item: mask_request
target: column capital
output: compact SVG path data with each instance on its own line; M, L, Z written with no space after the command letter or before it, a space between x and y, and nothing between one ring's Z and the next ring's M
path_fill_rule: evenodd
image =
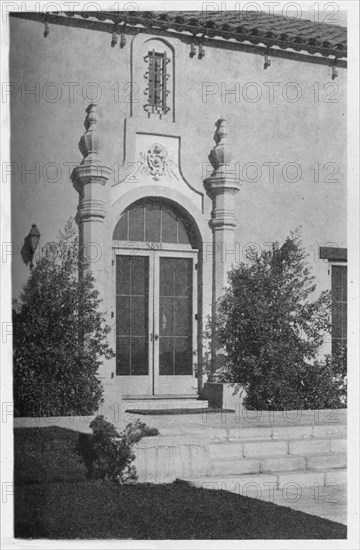
M239 192L240 188L240 182L233 173L229 172L227 174L226 170L222 170L221 173L214 174L204 180L204 186L207 192L211 198L215 198L217 195L226 193L231 195L235 195Z
M103 164L93 162L89 163L83 162L73 170L71 177L73 185L75 189L79 193L81 193L82 187L87 184L98 184L104 186L108 180L111 174L112 170L107 166Z

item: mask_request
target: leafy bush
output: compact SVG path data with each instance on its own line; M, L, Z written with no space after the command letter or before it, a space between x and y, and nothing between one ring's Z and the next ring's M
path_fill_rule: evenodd
M131 482L137 479L136 468L130 464L136 459L133 450L133 445L143 437L159 435L157 428L150 428L138 420L134 423L127 424L125 430L119 434L116 430L113 424L106 421L103 416L97 416L90 424L93 434L84 446L85 437L82 438L81 450L83 454L89 470L90 477L97 479L103 479L109 481L115 481L119 483Z
M216 322L216 338L224 351L225 363L220 373L221 379L245 390L244 407L257 410L266 409L283 410L345 406L345 387L346 363L343 357L327 357L321 363L316 359L318 351L330 329L330 292L322 292L316 299L310 300L316 288L298 234L293 232L281 249L276 242L273 252L264 251L259 255L250 250L247 263L241 263L229 272L229 283L224 295L219 301Z
M47 243L42 250L40 259L32 270L19 299L14 301L13 319L14 329L13 339L14 351L14 390L15 416L89 415L97 410L102 401L102 386L96 374L103 359L114 356L106 338L111 328L106 325L103 315L99 312L100 300L85 258L79 256L79 247L72 222L68 221L64 231L59 233L58 243Z
M327 355L323 361L315 361L313 365L308 365L302 378L302 398L303 408L326 409L346 408L347 398L347 371L346 352L343 350L339 350L335 355Z
M159 435L159 431L157 428L153 428L148 426L143 422L137 419L135 422L127 424L126 429L125 427L124 433L129 440L133 443L137 442L144 437L148 437L155 436Z

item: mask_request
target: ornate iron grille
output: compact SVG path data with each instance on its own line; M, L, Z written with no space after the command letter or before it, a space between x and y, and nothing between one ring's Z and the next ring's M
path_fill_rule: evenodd
M171 109L167 106L167 97L170 92L167 88L167 80L171 77L167 72L167 65L170 61L165 52L161 53L151 50L144 59L148 64L148 70L145 74L145 76L148 80L148 86L144 92L148 98L148 102L144 105L144 109L148 114L148 118L152 114L158 114L160 118Z

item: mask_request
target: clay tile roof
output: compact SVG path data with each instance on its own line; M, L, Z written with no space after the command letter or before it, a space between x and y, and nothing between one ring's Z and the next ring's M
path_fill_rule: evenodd
M102 12L103 16L115 22L119 22L119 16L129 24L138 24L172 30L181 33L186 31L195 34L202 34L209 37L218 37L240 41L249 41L254 44L276 45L284 49L304 50L312 54L319 53L325 56L333 55L345 57L347 48L347 27L332 24L315 22L308 20L275 15L264 12L221 11L190 11L156 12L133 12ZM95 17L100 14L89 14Z
M343 26L271 14L264 12L225 11L142 11L119 12L114 11L108 12L103 11L95 12L51 12L66 19L75 17L116 23L124 23L128 26L134 26L158 28L164 31L169 30L176 33L202 36L210 38L232 39L238 42L248 42L270 46L276 46L282 49L292 49L325 56L347 57L347 29ZM25 17L20 13L15 15Z

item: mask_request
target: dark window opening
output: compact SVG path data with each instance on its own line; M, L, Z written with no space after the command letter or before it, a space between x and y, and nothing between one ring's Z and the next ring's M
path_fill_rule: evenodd
M161 117L162 115L167 113L170 109L167 105L167 97L170 92L167 88L167 82L170 76L167 72L167 65L170 61L165 52L161 53L151 50L144 59L148 64L148 70L145 74L145 76L148 80L148 86L145 91L149 101L144 105L144 109L148 114L149 118L151 114L157 114Z
M347 343L347 266L337 266L333 265L331 271L332 304L332 353L335 353L342 348L346 351Z

